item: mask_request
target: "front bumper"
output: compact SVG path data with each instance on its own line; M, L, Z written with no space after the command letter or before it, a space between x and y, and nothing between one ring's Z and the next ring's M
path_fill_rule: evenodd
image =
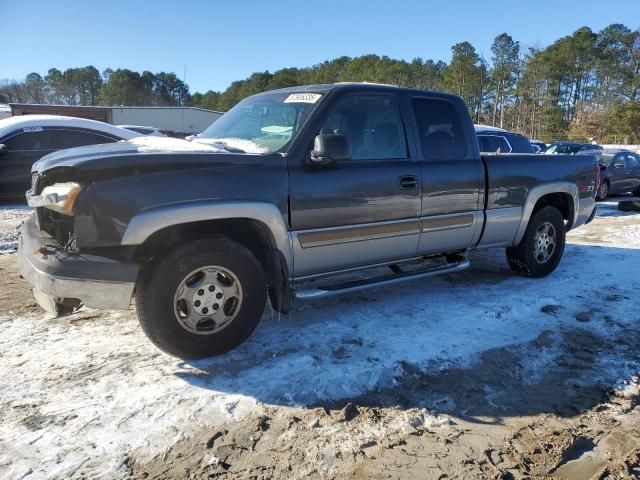
M41 237L35 223L35 219L32 217L21 225L17 256L21 275L33 286L36 299L45 309L43 297L49 297L60 303L63 299L77 299L89 308L128 310L139 270L139 265L133 262L118 261L109 258L92 255L68 253L62 250L60 245L55 242Z

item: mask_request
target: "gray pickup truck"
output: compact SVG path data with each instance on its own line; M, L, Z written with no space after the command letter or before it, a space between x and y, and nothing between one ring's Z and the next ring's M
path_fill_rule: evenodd
M520 274L541 278L555 270L563 254L566 231L587 223L594 217L599 167L593 156L480 155L472 122L461 99L447 94L375 84L334 84L296 87L262 93L243 100L191 142L169 139L146 139L59 151L34 164L31 190L26 195L36 214L22 225L18 257L22 275L33 286L36 299L43 307L63 315L83 304L92 308L129 309L133 297L142 329L159 348L177 357L194 358L222 354L242 343L258 325L268 297L274 310L286 313L295 299L311 299L466 269L471 249L505 247L509 266Z

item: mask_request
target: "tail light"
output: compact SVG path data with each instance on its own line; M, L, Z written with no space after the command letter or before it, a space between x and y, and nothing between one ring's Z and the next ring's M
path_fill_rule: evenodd
M601 182L601 168L600 164L596 159L595 166L595 186L594 190L596 195L600 188Z

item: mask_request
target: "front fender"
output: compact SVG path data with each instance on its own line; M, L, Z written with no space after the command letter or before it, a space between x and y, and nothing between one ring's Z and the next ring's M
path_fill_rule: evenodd
M293 271L293 263L289 233L281 213L275 205L263 202L223 201L206 200L152 208L136 214L129 222L122 237L121 244L130 246L141 245L154 233L169 226L211 220L236 219L249 219L260 222L266 226L272 234L276 247L282 253L290 271Z

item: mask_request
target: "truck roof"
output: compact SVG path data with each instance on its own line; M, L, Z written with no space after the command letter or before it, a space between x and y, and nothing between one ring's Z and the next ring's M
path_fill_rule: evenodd
M392 92L403 91L412 92L420 94L427 92L431 95L439 97L453 97L458 98L457 96L450 94L428 90L406 87L402 87L395 85L377 83L363 82L337 82L339 83L306 85L287 87L274 90L270 90L262 93L266 94L275 92L280 93L310 92L325 93L336 90L370 91L374 92L387 91L394 91Z

